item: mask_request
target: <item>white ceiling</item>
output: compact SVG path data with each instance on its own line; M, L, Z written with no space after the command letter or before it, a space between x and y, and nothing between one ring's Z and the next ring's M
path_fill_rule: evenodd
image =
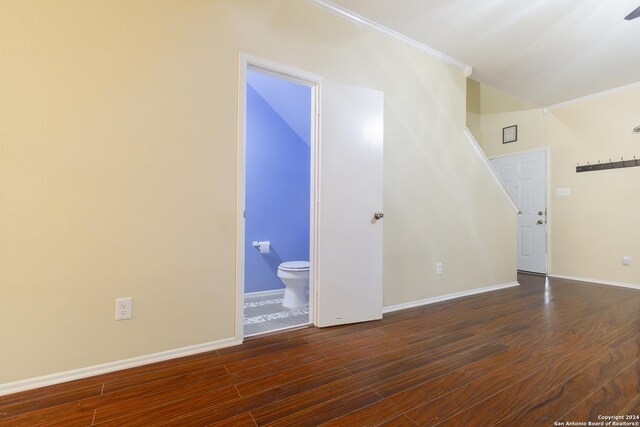
M625 22L624 17L640 5L639 0L334 0L334 4L463 62L473 67L472 78L541 106L547 106L634 83L640 81L640 18Z

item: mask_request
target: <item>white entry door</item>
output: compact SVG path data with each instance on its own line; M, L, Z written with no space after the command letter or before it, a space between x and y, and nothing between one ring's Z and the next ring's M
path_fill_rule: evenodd
M547 242L546 209L546 150L519 154L492 159L491 162L521 210L521 213L518 217L518 254L517 258L518 270L543 274L547 274Z
M376 213L382 214L383 168L383 92L325 82L321 83L321 103L319 157L319 207L317 283L317 325L321 327L380 319L382 315L382 251L383 223L382 218L376 219Z

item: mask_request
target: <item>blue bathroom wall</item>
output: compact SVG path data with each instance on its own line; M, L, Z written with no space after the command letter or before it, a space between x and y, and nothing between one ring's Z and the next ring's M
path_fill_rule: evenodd
M245 269L245 293L284 288L277 274L279 264L286 261L309 260L310 158L310 146L292 128L282 116L251 86L252 78L249 74L247 89L246 169ZM300 120L299 110L306 111L308 135L310 134L311 100L311 90L307 87L261 74L261 86L265 85L264 78L272 78L279 89L266 95L269 99L274 96L286 97L300 104L296 106L296 121ZM271 253L262 254L252 246L253 241L267 241L271 241ZM295 125L300 130L300 122Z

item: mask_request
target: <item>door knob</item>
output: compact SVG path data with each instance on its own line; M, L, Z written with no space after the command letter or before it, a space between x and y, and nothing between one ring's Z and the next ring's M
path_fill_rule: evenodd
M538 214L539 215L541 216L545 213L543 211L539 211Z
M543 220L539 220L538 219L537 224L542 224L545 222Z
M374 212L374 217L376 220L380 220L380 219L384 218L384 214L381 212L376 212L375 214Z

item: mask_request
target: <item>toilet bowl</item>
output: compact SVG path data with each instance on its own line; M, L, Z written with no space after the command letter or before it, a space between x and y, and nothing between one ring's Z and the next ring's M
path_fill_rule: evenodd
M308 304L308 297L307 292L309 284L309 277L310 263L307 261L291 261L279 264L277 275L285 286L283 305L286 308L295 308L304 306Z

